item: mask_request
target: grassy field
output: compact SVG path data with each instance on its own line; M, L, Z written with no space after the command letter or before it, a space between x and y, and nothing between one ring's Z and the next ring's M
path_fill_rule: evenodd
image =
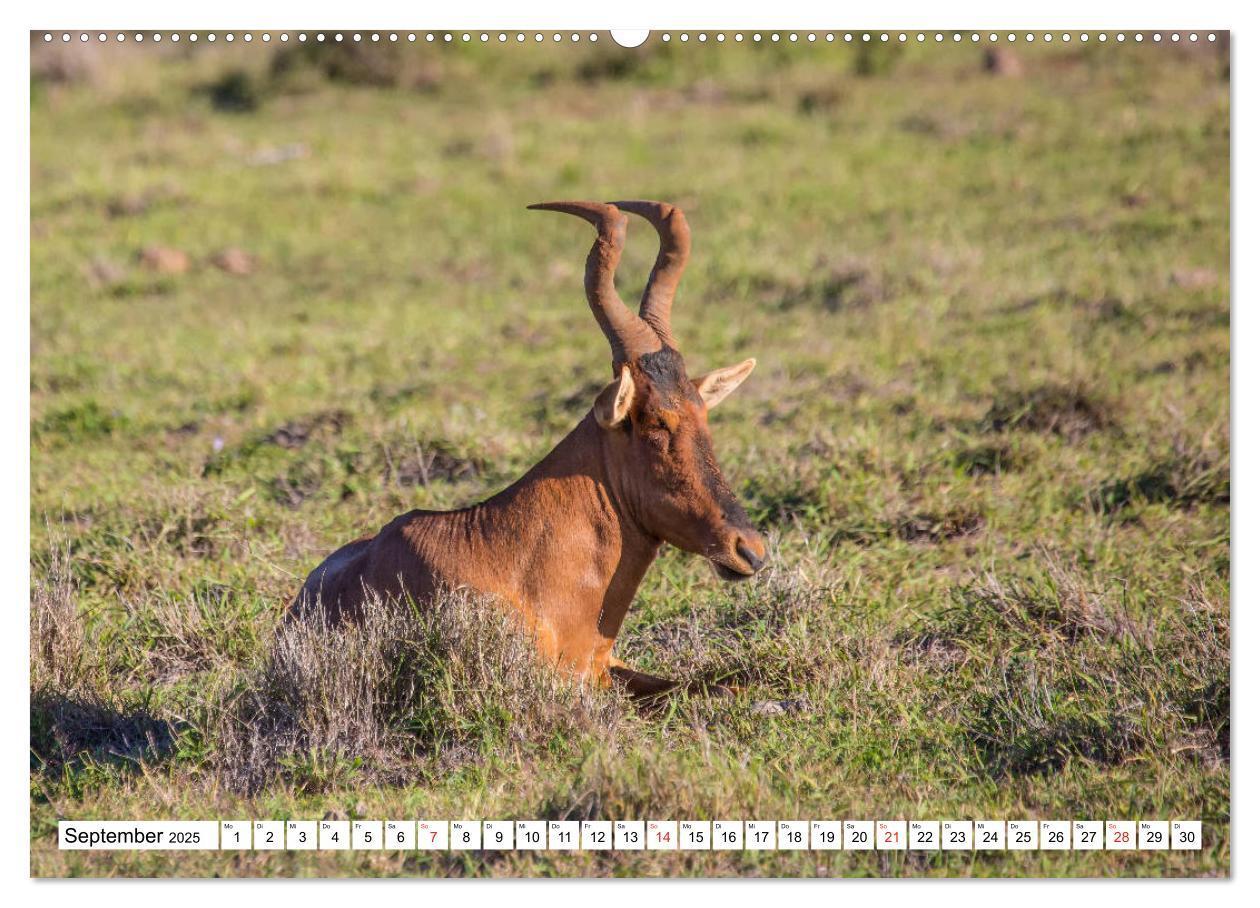
M1215 49L1021 43L993 68L971 44L915 47L661 44L625 51L599 45L375 46L363 52L278 50L275 46L35 48L32 88L31 523L31 872L36 875L975 875L1228 875L1230 865L1229 94L1227 58ZM455 507L495 493L543 455L587 410L608 374L608 350L580 293L587 228L524 206L547 198L662 198L685 206L695 245L673 318L693 374L756 355L759 370L713 417L725 474L774 543L774 564L751 585L720 586L702 561L668 549L647 577L618 649L646 669L690 678L734 668L746 686L734 699L678 698L656 711L570 688L533 667L511 633L478 608L376 618L354 634L312 627L275 643L278 617L308 571L337 545L413 507ZM57 818L1202 818L1202 853L274 854L59 853ZM635 298L657 248L649 227L633 222L620 283Z

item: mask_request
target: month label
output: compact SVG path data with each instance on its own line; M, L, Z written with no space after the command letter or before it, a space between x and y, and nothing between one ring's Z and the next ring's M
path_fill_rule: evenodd
M193 821L173 820L151 821L87 820L59 820L57 831L58 848L64 850L134 850L138 851L161 850L214 850L220 848L220 821Z

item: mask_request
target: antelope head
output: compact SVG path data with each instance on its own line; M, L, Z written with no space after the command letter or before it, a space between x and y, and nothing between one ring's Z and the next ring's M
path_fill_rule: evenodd
M575 214L593 224L598 234L586 260L585 289L590 308L611 346L613 379L595 398L592 414L604 434L605 467L612 490L624 512L649 536L706 558L722 580L742 580L751 576L765 564L768 548L728 485L716 461L707 414L746 379L755 365L754 358L690 379L671 331L670 317L674 294L690 252L690 232L681 209L653 201L587 202L569 201L535 204L531 208ZM661 246L636 315L623 303L613 281L624 243L628 221L623 211L639 215L654 225Z

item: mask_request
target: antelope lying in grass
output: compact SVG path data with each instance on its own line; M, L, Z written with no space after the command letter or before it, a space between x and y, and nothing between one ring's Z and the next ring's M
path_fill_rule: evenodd
M638 587L663 542L707 558L720 579L737 581L752 576L766 562L766 545L725 481L714 455L706 414L750 375L755 359L689 379L669 326L672 300L690 251L690 232L682 211L657 201L551 202L529 207L579 215L599 232L586 261L585 290L590 307L611 346L613 379L596 397L591 411L545 458L510 487L480 504L452 512L412 511L396 518L381 530L338 549L311 573L289 612L300 615L314 606L334 620L354 614L367 594L407 595L422 603L441 589L469 588L501 599L519 615L544 657L566 671L604 686L616 678L638 696L668 691L676 683L634 670L612 655L613 644ZM637 315L625 306L613 284L628 225L623 209L648 219L659 234L660 248Z

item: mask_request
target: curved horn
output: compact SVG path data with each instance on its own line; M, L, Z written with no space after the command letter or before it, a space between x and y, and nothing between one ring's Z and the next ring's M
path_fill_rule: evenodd
M674 294L687 263L690 251L690 230L682 210L666 203L644 200L612 202L618 208L638 215L648 220L655 227L660 239L660 249L644 291L640 307L640 315L667 346L677 348L672 336L670 320Z
M598 235L587 257L584 282L588 303L612 348L614 375L618 372L620 365L641 355L660 349L662 341L642 318L626 307L615 289L614 275L621 256L626 234L627 218L614 205L585 201L564 201L529 204L528 209L556 211L576 215L596 226Z

